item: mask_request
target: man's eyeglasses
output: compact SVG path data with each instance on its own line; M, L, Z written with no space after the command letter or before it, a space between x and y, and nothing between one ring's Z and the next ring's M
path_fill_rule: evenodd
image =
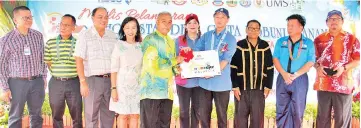
M251 31L260 31L260 28L247 27L248 30Z
M59 24L61 28L62 27L68 28L73 26L74 25L64 24L61 23Z
M343 19L341 18L328 18L328 21L341 21Z
M33 18L33 16L23 16L25 17L21 17L21 18L23 21L32 20Z

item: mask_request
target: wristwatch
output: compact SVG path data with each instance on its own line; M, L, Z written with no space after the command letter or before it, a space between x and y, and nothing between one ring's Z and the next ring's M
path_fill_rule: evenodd
M116 89L116 87L112 87L110 88L111 90Z

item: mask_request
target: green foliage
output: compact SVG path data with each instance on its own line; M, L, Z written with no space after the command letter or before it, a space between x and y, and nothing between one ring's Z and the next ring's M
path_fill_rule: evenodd
M234 103L229 103L227 112L227 116L228 120L233 120L234 118L235 107Z
M317 105L315 104L310 104L312 103L308 104L307 103L304 113L304 119L307 121L311 120L315 120L317 115Z
M4 115L5 116L0 117L0 126L4 126L8 124L9 114L7 111Z
M49 96L50 95L46 94L44 100L44 102L42 108L42 114L44 115L48 115L48 116L52 114L51 107L50 108Z
M178 106L173 106L172 111L172 117L176 119L178 119L180 115L179 116L180 111Z
M265 106L264 114L265 118L275 118L276 116L276 107L275 103L266 103Z
M360 103L358 100L357 102L353 102L352 105L352 116L358 119L360 118Z
M213 108L211 114L211 119L217 119L216 108L214 104L213 103L213 107L211 108ZM201 112L201 114L202 114L202 113Z

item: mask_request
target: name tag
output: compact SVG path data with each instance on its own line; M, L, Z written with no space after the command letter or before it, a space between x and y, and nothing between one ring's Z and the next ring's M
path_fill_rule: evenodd
M30 47L26 46L25 48L24 46L24 55L29 56L27 55L31 55L31 52Z

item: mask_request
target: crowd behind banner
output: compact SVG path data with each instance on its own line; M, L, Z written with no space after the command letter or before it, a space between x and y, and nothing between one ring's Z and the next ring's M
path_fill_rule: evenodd
M32 12L27 6L17 6L12 12L16 28L0 38L0 85L2 93L1 99L10 104L10 110L8 123L10 128L19 128L22 124L22 118L25 102L28 106L31 120L31 127L42 127L41 108L43 104L45 95L45 89L49 88L49 100L52 112L53 127L63 127L63 115L67 104L73 121L73 127L82 127L82 112L84 112L85 127L99 127L109 128L113 126L114 118L117 113L117 126L134 128L139 126L143 128L169 128L174 97L172 92L175 83L180 107L180 121L181 127L198 127L199 122L203 128L209 128L213 101L216 108L218 127L227 128L227 111L230 95L234 95L235 112L234 127L238 128L251 127L263 127L265 100L272 89L276 87L276 121L278 127L301 128L309 87L317 91L318 106L316 127L320 128L331 127L331 109L335 120L335 127L351 127L351 120L352 94L355 89L355 82L352 78L352 70L359 66L360 44L357 38L352 34L343 30L344 16L339 10L331 10L323 17L329 30L317 35L315 39L307 38L303 33L308 22L306 18L299 14L292 14L282 20L287 20L286 28L287 36L280 37L276 42L272 54L270 44L260 37L261 33L262 23L256 19L249 19L245 26L246 37L238 42L227 28L228 23L232 20L233 13L225 8L217 8L211 16L214 22L214 29L201 33L201 21L196 13L187 14L184 23L184 33L174 40L169 34L173 24L172 14L168 12L159 12L155 20L156 30L143 38L141 32L141 28L137 18L127 17L122 21L118 34L108 29L109 13L105 7L98 7L92 10L90 14L93 25L80 33L77 38L72 35L76 29L77 21L73 15L67 13L61 17L58 35L45 41L42 33L31 28L34 22ZM213 50L218 54L221 75L200 77L185 79L181 77L180 63L186 63L193 58L193 52ZM310 84L307 73L312 68L317 70L316 81ZM274 77L274 71L280 72ZM52 76L47 76L49 70Z

